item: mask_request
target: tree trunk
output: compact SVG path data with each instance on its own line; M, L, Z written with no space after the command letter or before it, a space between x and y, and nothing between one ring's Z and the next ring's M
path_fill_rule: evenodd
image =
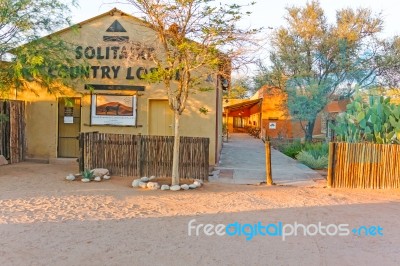
M178 111L174 110L174 122L175 120L174 127L174 140L173 155L172 174L172 185L179 185L179 155L180 141L180 137L179 126L180 116Z
M313 134L313 132L315 124L316 118L313 119L309 121L308 122L306 131L305 140L307 142L312 142Z

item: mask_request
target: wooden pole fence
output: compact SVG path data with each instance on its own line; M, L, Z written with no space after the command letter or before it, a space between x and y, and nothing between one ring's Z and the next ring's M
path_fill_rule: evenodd
M335 188L370 188L374 189L395 188L400 188L400 145L392 144L353 143L329 143L329 149L327 187Z
M139 135L117 134L95 133L80 133L80 169L107 168L113 175L128 176L145 176L170 177L172 170L173 142L173 137L169 136L149 136ZM179 170L180 178L185 179L193 178L198 179L207 180L209 171L209 138L185 137L180 137L180 150L179 159L180 163Z

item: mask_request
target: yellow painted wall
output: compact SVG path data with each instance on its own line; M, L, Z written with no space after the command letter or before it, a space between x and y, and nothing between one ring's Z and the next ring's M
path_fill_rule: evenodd
M133 61L125 59L100 59L84 59L89 64L93 66L121 66L116 78L103 78L98 74L96 78L92 77L85 81L77 81L74 87L76 93L70 91L65 95L82 97L81 120L81 132L97 131L105 133L134 134L148 134L149 126L148 120L149 104L149 99L167 99L166 91L162 83L150 84L137 78L131 80L125 79L128 67L135 69L139 66L147 68L154 67L152 60L141 60ZM104 84L145 86L145 91L140 91L137 100L137 120L140 127L96 126L90 126L90 96L88 91L84 89L84 84ZM26 113L27 158L51 159L57 156L57 137L58 132L57 123L57 98L63 95L49 95L44 91L37 88L39 98L29 93L19 94L17 98L27 101ZM134 18L116 12L112 15L100 16L94 19L83 22L78 30L65 30L57 33L61 38L78 46L86 47L91 46L95 48L103 46L103 56L106 46L117 46L121 47L125 44L117 43L107 43L103 41L103 36L125 35L130 37L129 41L144 43L157 49L157 39L154 32ZM222 92L217 93L216 75L214 75L214 83L203 83L209 87L213 86L214 90L203 92L192 92L189 96L186 109L181 116L181 136L206 137L210 138L210 164L214 165L216 161L216 153L220 151L222 134L221 99ZM117 19L128 32L122 33L106 32L107 28ZM134 95L135 91L97 91L93 93L100 93ZM201 114L198 109L204 107L209 110L208 114ZM215 145L218 137L219 143ZM217 102L217 94L219 98Z

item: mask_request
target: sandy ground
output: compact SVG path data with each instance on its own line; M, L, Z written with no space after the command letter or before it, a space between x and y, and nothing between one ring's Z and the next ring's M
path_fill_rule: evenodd
M205 184L202 188L192 191L169 192L134 189L130 187L133 178L112 177L109 181L85 183L78 181L69 182L64 180L66 174L78 171L71 166L23 163L0 167L0 265L339 265L400 265L400 190L368 190L326 189L323 182L316 182L314 186L305 187L279 186L274 187L220 184ZM383 229L383 236L350 235L346 236L292 236L283 241L281 237L257 236L248 241L245 236L188 235L188 221L196 219L194 224L207 223L217 224L242 223L274 223L333 224L346 223L351 227L380 225Z

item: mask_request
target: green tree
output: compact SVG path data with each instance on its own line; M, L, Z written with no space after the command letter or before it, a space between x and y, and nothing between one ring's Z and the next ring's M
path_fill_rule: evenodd
M270 53L271 67L264 69L262 78L272 85L283 89L288 95L287 102L291 117L301 122L307 141L311 141L315 122L317 115L326 105L331 98L341 96L349 96L353 94L356 88L366 88L376 85L382 54L382 44L377 35L382 29L382 20L378 15L374 15L370 9L360 8L356 10L344 9L337 11L335 23L331 24L327 22L324 12L317 1L308 2L305 7L288 7L286 17L287 25L281 27L274 31L271 38L272 53Z
M50 38L40 38L44 35L54 31L70 24L69 15L69 6L76 4L74 0L69 1L53 0L2 0L0 3L0 55L2 59L7 61L0 64L0 97L7 97L11 87L20 90L29 88L28 84L34 82L45 87L51 92L57 91L62 83L70 79L70 75L54 75L48 70L58 68L62 65L67 65L72 64L69 56L70 46L54 36Z
M251 79L246 77L241 77L232 80L232 83L229 90L224 93L224 98L229 99L245 99L251 97L254 92L254 91L253 87L251 83Z
M189 94L202 86L201 90L209 90L204 85L205 78L212 73L218 73L219 77L230 80L230 71L238 59L242 58L245 44L251 44L251 36L258 31L254 30L243 30L238 27L238 23L247 12L242 12L242 6L236 4L222 5L216 5L214 0L128 0L135 8L141 12L146 21L150 23L157 34L161 47L160 53L156 53L154 60L157 70L148 75L148 79L154 82L163 82L169 102L170 107L174 113L174 144L172 178L172 185L179 184L179 151L180 135L179 128L180 116L186 107ZM176 73L179 73L179 79L176 81Z

